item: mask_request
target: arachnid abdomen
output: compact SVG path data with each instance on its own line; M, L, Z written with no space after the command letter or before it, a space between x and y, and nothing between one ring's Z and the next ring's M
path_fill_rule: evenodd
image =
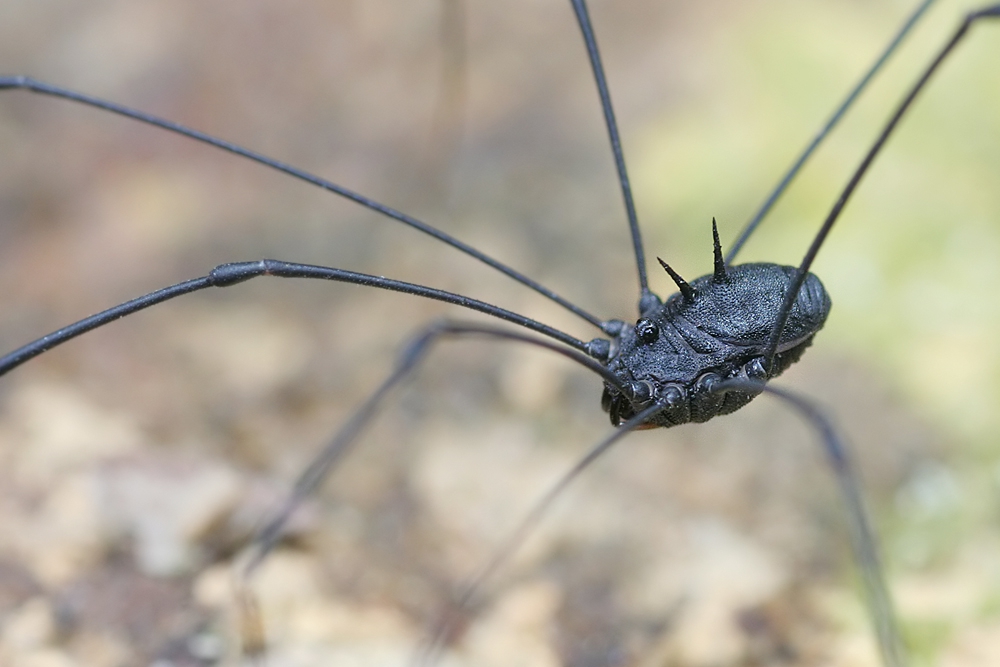
M780 337L772 369L768 374L765 363L768 339L778 319L784 295L796 274L796 268L768 263L752 263L731 267L696 279L640 319L634 327L624 326L615 339L608 368L636 391L631 400L614 387L606 384L601 403L616 426L656 400L671 406L655 415L648 425L668 427L689 422L703 422L718 415L728 414L749 403L756 394L732 390L721 392L713 390L721 381L736 378L764 381L777 376L798 359L824 323L832 303L820 280L810 272L798 294Z

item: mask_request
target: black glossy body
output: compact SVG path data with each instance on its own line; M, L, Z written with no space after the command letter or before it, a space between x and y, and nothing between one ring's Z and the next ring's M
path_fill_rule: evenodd
M634 327L623 326L613 342L607 367L634 391L630 398L606 382L602 404L616 426L657 400L670 406L652 418L648 425L667 427L690 422L703 422L716 416L730 413L749 403L755 394L737 391L718 392L713 389L724 380L738 378L763 381L777 376L797 360L826 321L832 302L817 276L808 274L781 335L770 373L766 369L767 342L778 318L784 296L796 274L796 268L768 263L752 263L726 268L724 277L709 274L690 282L690 295L678 293L644 314Z

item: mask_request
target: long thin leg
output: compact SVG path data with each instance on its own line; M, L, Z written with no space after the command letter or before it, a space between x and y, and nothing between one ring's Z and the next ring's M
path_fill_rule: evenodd
M485 584L497 571L525 542L551 507L554 502L579 475L615 444L667 406L663 404L655 404L641 411L595 445L540 498L520 523L495 550L482 569L465 584L455 603L455 607L442 617L432 633L414 657L413 664L417 667L433 664L443 646L444 639L448 636L463 612L467 610Z
M587 356L547 341L498 327L445 320L432 324L412 338L405 348L391 374L359 408L300 476L290 497L256 535L248 548L252 555L244 568L248 577L275 546L289 517L305 498L312 494L346 454L360 432L371 420L389 392L408 376L426 357L433 345L441 338L474 335L517 341L539 346L567 357L594 372L624 391L629 391L618 378ZM612 443L608 442L599 452L593 452L576 467L570 477L574 476ZM565 486L569 479L560 484Z
M441 18L440 35L442 58L441 77L431 123L430 140L428 144L428 160L432 166L428 169L438 173L458 156L463 140L468 92L467 79L467 68L468 56L465 0L441 0L440 5ZM435 195L444 197L448 194L444 183L434 178L433 188Z
M595 36L586 6L585 0L571 0L573 8L585 42L590 62L600 98L626 211L637 266L640 288L640 296L639 307L640 315L660 301L649 291L645 255L630 183L626 169L619 133L612 106L610 94Z
M532 344L560 354L599 374L623 391L628 391L615 376L585 355L550 342L498 327L442 320L429 326L412 338L405 348L391 373L354 413L300 475L289 497L257 532L247 548L247 558L239 571L241 599L253 601L245 583L278 543L288 520L301 503L317 489L349 452L363 428L369 424L389 393L413 372L426 358L435 343L442 338L476 335ZM584 468L627 432L641 423L640 417L647 418L662 407L656 406L645 411L626 424L598 446L569 473L545 498L535 509L510 542L491 561L491 565L476 581L480 584L520 543L558 493ZM251 617L253 604L243 606ZM259 623L251 622L250 627L256 627Z
M744 245L783 194L813 153L839 122L871 80L887 61L930 6L936 0L923 0L910 16L871 67L849 93L838 107L797 158L756 212L745 225L736 241L732 245L726 258L726 265L731 264Z
M440 241L469 255L506 275L557 303L598 328L602 328L603 320L585 311L532 279L495 259L424 222L309 172L232 143L168 120L108 101L42 82L26 76L2 76L0 80L0 91L18 89L71 101L129 118L206 144L252 161L343 197L374 211L425 233Z
M812 403L797 393L745 380L728 380L718 385L718 392L732 389L767 392L783 400L802 416L819 434L845 503L852 549L861 574L866 601L876 634L883 663L888 667L902 667L907 663L900 636L898 622L879 556L876 537L868 516L859 482L859 476L848 449L838 436L830 420Z
M550 326L497 306L461 295L416 284L329 267L285 262L265 259L260 261L231 263L218 266L206 276L182 282L142 296L78 321L44 336L0 357L0 376L41 354L71 339L123 317L182 295L212 287L227 287L261 276L319 279L350 283L401 292L447 302L496 317L548 336L582 352L599 356L596 352L606 341L599 339L586 343ZM612 374L596 363L607 381L617 384Z
M797 275L787 291L775 326L771 333L766 356L767 360L766 366L770 368L782 332L791 310L792 305L816 256L854 191L904 114L938 68L968 32L971 26L981 19L1000 18L1000 5L994 5L967 14L955 33L929 65L901 102L840 195L817 234L800 264Z

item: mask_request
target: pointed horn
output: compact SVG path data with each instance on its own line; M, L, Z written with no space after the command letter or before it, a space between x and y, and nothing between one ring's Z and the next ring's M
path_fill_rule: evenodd
M664 261L661 258L657 257L657 259L661 265L674 281L677 285L685 300L689 302L693 302L695 298L695 293L688 283Z
M717 228L716 220L713 216L712 225L714 248L714 269L713 282L717 283L724 282L728 279L725 261L723 255L719 236Z

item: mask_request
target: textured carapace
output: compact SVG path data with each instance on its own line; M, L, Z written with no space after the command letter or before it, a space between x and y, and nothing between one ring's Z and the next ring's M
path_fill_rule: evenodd
M736 378L763 381L776 377L798 359L822 327L831 308L831 300L819 279L811 273L807 276L782 331L770 371L766 363L768 340L776 324L785 293L796 276L797 268L769 263L749 263L726 268L721 258L721 249L715 232L715 272L687 283L662 260L660 262L681 290L642 315L633 328L623 323L613 340L607 366L633 392L630 397L606 382L601 404L616 426L656 401L669 406L650 420L648 427L670 426L691 422L703 422L718 415L729 414L750 402L756 394L738 391L715 391L720 382Z

